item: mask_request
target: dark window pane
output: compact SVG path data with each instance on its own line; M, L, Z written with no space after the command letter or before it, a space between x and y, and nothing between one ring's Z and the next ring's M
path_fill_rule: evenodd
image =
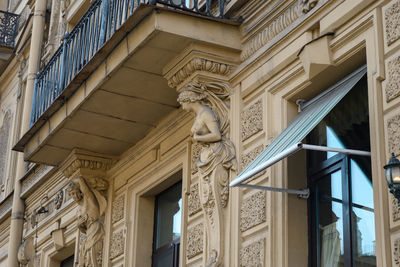
M160 194L156 196L156 223L155 250L165 245L170 243L174 240L180 237L181 219L181 207L182 203L181 194L181 188L182 184L179 182L165 191Z
M318 260L320 267L332 267L343 266L344 245L343 242L344 238L343 223L342 184L342 172L339 170L326 176L317 182L316 189L316 194L317 200L316 205L317 217L316 215Z
M74 255L73 255L68 258L64 260L60 263L60 267L73 267L74 265Z
M352 203L352 217L353 255L354 266L359 267L376 266L375 245L375 232L374 215L373 192L371 177L371 173L365 173L360 167L355 160L351 160L351 171L350 175L351 179Z

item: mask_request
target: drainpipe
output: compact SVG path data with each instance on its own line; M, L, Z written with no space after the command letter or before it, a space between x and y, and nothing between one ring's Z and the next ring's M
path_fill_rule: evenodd
M41 51L43 39L43 31L45 23L46 0L36 0L34 13L28 67L28 74L25 93L24 94L20 136L22 136L29 128L34 82L36 74L39 70L41 55ZM24 201L20 198L21 188L20 178L23 177L26 172L26 166L23 153L19 153L17 160L17 167L15 179L13 200L10 230L8 256L8 267L18 267L19 265L17 257L18 249L22 240L24 217ZM35 259L29 259L32 261Z

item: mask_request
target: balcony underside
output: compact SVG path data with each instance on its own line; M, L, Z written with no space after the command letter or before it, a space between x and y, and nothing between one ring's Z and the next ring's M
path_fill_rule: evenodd
M167 81L163 76L163 68L193 43L199 42L238 51L240 43L237 25L174 11L149 7L144 7L139 10L142 19L132 24L131 30L117 33L108 41L117 45L110 46L109 51L102 50L103 58L94 66L89 61L88 70L84 68L73 83L78 84L68 96L68 91L49 107L49 112L40 118L13 148L25 152L25 160L50 165L59 165L74 148L86 149L90 151L118 156L139 141L167 115L178 108L176 91L167 85Z

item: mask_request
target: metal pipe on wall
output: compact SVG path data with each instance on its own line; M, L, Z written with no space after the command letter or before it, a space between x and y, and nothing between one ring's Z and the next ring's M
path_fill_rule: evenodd
M43 39L43 31L45 24L46 0L36 0L33 18L32 32L29 57L27 82L24 94L24 100L22 115L21 128L20 137L29 129L33 91L36 74L39 70L41 55L41 51ZM20 198L21 188L20 178L23 177L26 172L26 166L24 159L23 153L19 153L17 161L17 167L14 185L14 190L9 240L8 259L8 267L18 267L19 265L17 257L18 249L22 240L24 217L24 201Z

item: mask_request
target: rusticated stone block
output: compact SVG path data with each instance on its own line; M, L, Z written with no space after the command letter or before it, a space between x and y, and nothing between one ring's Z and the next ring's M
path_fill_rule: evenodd
M385 11L386 33L387 45L389 46L400 38L400 1L396 1Z
M202 253L203 251L203 242L204 228L203 223L200 223L187 230L189 231L187 233L188 238L187 247L187 258L190 259Z
M388 102L392 100L400 95L400 56L397 57L389 61L387 68L387 82L385 90L386 92L386 101Z
M266 221L266 191L260 191L246 198L245 197L242 203L241 210L240 228L242 232L247 230Z
M250 267L248 266L256 267L260 267L264 266L264 263L265 239L261 239L261 240L255 242L246 247L242 248L240 252L240 266L243 267Z
M121 231L113 233L111 240L110 249L110 258L113 259L123 254L124 252L125 237L122 229Z
M115 223L119 221L124 218L124 196L119 196L121 197L117 197L113 202L112 207L112 223Z
M200 211L201 209L201 205L199 195L199 184L197 183L195 184L193 184L190 189L190 193L188 197L188 204L189 216L193 215Z
M400 153L400 114L394 116L387 121L387 125L388 143L388 147L389 151L395 153L395 155L399 155Z
M263 128L263 109L262 100L260 99L246 109L241 112L241 135L242 141L247 139L256 133L262 130Z

